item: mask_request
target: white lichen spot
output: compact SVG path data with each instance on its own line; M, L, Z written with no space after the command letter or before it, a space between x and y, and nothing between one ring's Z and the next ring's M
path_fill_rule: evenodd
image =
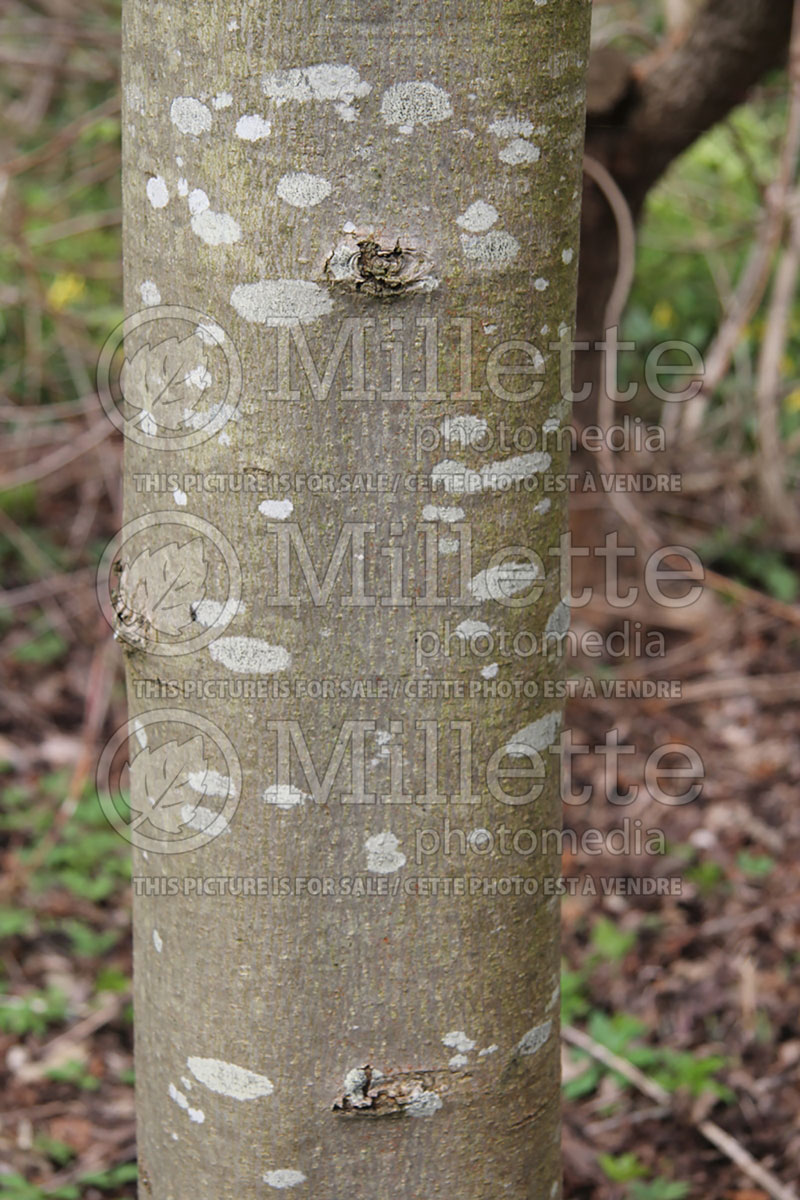
M560 999L561 991L560 982L555 982L551 996L546 1007L546 1011L549 1011L557 1005Z
M531 1055L538 1051L550 1038L553 1022L549 1020L532 1028L524 1035L515 1048L515 1054L526 1056Z
M535 563L529 562L508 561L499 566L489 568L478 573L470 582L468 586L471 593L478 601L504 600L517 593L528 590L539 576L539 570Z
M187 781L192 790L203 796L211 796L226 799L235 792L231 778L212 769L205 769L198 771L190 771L187 775Z
M265 500L260 503L258 507L258 512L272 520L285 520L290 516L294 509L292 501L287 498L279 500Z
M538 161L542 152L539 147L523 138L516 138L502 147L498 154L502 161L510 165L532 164Z
M514 236L504 230L491 230L483 235L461 234L460 239L463 252L466 258L485 268L492 269L504 266L512 262L519 254L520 244Z
M571 611L569 606L565 602L561 601L547 619L545 634L554 636L560 639L564 637L569 629L571 617Z
M434 1115L443 1105L441 1098L435 1091L422 1090L411 1099L404 1109L406 1115L413 1117L426 1117Z
M561 254L562 262L567 265L571 263L573 259L574 255L574 250L571 248L565 248Z
M395 84L386 90L382 98L380 112L385 122L390 125L407 126L413 127L419 124L426 126L446 120L454 114L448 93L431 82L423 81L408 81Z
M444 556L453 556L459 553L460 547L460 542L458 538L443 537L438 538L438 549L440 554Z
M206 391L213 381L212 377L205 364L198 364L187 373L185 380L188 385L201 392Z
M371 836L366 839L365 846L367 853L367 869L380 874L387 874L395 872L405 865L407 858L399 849L400 842L393 833L386 831Z
M228 830L228 820L221 814L201 804L193 805L188 803L181 806L180 814L183 825L194 830L205 834L210 838L215 838Z
M495 206L479 199L472 204L456 219L456 223L464 229L472 233L483 233L490 229L498 220L499 214Z
M291 1169L279 1169L270 1171L263 1175L263 1181L273 1188L278 1189L282 1189L294 1187L306 1182L307 1177L302 1172Z
M188 197L189 192L189 187L187 179L184 177L179 177L176 188L178 195L182 198Z
M527 479L548 469L552 461L550 454L544 451L532 451L525 454L487 464L477 471L456 460L446 459L434 465L431 471L433 486L451 494L471 494L490 491L508 491L513 485L513 481Z
M316 320L332 311L332 300L328 292L316 283L302 280L280 279L237 285L231 293L231 304L240 316L247 321L274 326L291 326Z
M481 1049L478 1053L479 1057L485 1057L497 1052L499 1047L496 1043L492 1043L491 1045L485 1048Z
M532 123L526 118L506 117L494 121L488 127L490 132L503 139L520 138L528 138L534 131Z
M188 1110L189 1104L188 1099L171 1081L168 1086L168 1093L170 1097L178 1106L184 1110Z
M192 97L177 97L172 102L170 108L170 118L172 122L181 132L197 136L210 130L212 122L212 114L205 104Z
M133 732L139 746L143 749L147 747L148 743L148 738L146 728L141 723L138 718L134 718L132 725Z
M195 335L206 345L214 345L221 346L225 339L225 334L221 327L212 321L208 320L199 324L195 331Z
M272 644L260 639L238 636L219 638L209 646L209 652L213 660L237 673L248 674L271 674L288 669L291 664L291 655L284 647Z
M356 112L351 109L353 100L366 96L371 90L371 85L360 78L358 71L350 65L323 63L303 68L293 68L270 73L263 82L263 92L280 106L288 101L303 103L310 101L332 101L336 106L336 111L346 120L352 120Z
M322 202L332 191L331 185L325 178L305 172L296 172L283 175L278 182L276 190L279 197L289 204L295 207L312 207Z
M168 1094L179 1107L186 1112L191 1121L197 1123L203 1123L205 1120L205 1115L203 1111L192 1107L184 1093L177 1089L174 1084L170 1082L168 1089ZM174 1140L178 1140L177 1135L173 1135Z
M124 96L129 109L141 115L145 115L146 111L146 103L144 94L139 86L135 84L127 84L124 88Z
M241 139L252 142L262 140L269 136L271 129L270 121L258 114L248 114L239 118L235 127L235 135Z
M240 226L229 214L216 212L207 209L192 217L191 226L194 233L202 240L210 245L234 244L240 240L242 235Z
M431 472L431 478L434 489L441 487L445 492L456 494L476 493L483 490L481 476L477 471L456 460L446 459L434 465Z
M186 1091L191 1091L193 1087L192 1081L186 1076L182 1075L180 1078L182 1086L184 1087Z
M153 945L157 953L161 953L163 949L163 940L158 930L155 927L152 932L152 939Z
M534 505L533 513L542 515L548 512L552 506L552 502L550 497L545 497Z
M208 597L195 602L191 606L192 613L196 622L207 628L218 626L226 626L237 615L245 611L245 604L232 598L222 602Z
M562 718L562 714L556 710L547 714L523 728L514 735L505 746L504 754L511 756L528 756L534 752L538 753L546 750L554 743Z
M469 1038L463 1030L451 1030L441 1038L442 1042L446 1047L454 1049L461 1054L465 1054L474 1049L476 1044L474 1040Z
M161 294L156 284L151 280L146 280L141 284L139 289L142 301L147 306L154 306L161 304Z
M152 207L158 209L165 207L169 200L169 194L165 180L160 176L156 176L149 179L146 186L146 195Z
M549 281L542 277L538 277L534 282L533 287L534 285L535 290L542 292L546 290L549 286Z
M287 811L303 804L313 798L309 795L291 785L272 784L265 789L261 797L262 801L283 810Z
M499 664L495 662L494 663L488 664L481 669L480 673L483 678L487 680L495 678L499 672Z
M193 215L197 215L207 210L210 206L210 202L206 192L201 189L193 189L189 195L188 200L189 211Z
M213 98L212 103L213 108L217 110L228 108L233 104L233 97L231 93L226 91L221 91Z
M212 1058L189 1056L187 1060L187 1065L192 1075L211 1091L238 1100L252 1100L271 1095L274 1090L272 1082L265 1076L234 1064Z
M466 515L463 508L455 506L447 507L443 507L432 505L424 505L421 516L423 521L453 523L464 520Z
M187 494L180 489L175 489L173 492L174 503L180 507L186 507L188 500Z
M449 1068L454 1071L459 1070L467 1066L469 1061L466 1055L462 1054L456 1054L449 1059L448 1064Z

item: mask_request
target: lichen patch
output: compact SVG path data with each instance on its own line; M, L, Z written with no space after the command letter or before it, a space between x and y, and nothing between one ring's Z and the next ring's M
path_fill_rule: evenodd
M448 93L430 81L406 81L392 85L383 94L380 111L385 122L389 125L396 125L411 131L416 125L427 126L444 121L454 114Z

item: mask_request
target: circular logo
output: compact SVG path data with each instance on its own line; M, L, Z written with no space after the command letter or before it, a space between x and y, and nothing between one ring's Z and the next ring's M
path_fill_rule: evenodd
M199 310L177 305L156 305L129 315L106 339L99 356L96 375L98 396L108 417L127 439L151 449L182 451L198 445L222 430L229 420L236 417L242 389L242 371L239 355L228 334L215 320Z
M214 525L194 515L157 510L126 523L106 547L97 571L96 591L101 610L121 643L166 658L195 652L219 637L240 609L242 578L239 560L230 542Z
M194 851L228 831L241 796L242 772L239 758L228 736L211 720L186 710L161 708L133 717L115 731L104 747L97 766L96 781L101 808L112 827L127 841L143 851L170 854ZM123 785L126 773L129 785L127 791Z

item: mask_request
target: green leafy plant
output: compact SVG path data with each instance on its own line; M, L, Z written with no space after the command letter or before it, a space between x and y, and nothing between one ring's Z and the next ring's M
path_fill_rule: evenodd
M728 1102L734 1098L731 1090L714 1077L726 1064L726 1059L716 1055L701 1057L694 1054L665 1047L646 1045L642 1040L649 1032L646 1025L637 1018L625 1013L608 1014L598 1010L592 1010L587 1021L587 1031L594 1040L639 1068L670 1092L684 1090L693 1096L709 1093L721 1100ZM630 1083L622 1074L607 1067L582 1051L572 1051L575 1062L585 1062L585 1068L578 1076L567 1081L563 1089L565 1098L572 1100L594 1092L607 1074L612 1076L620 1088L630 1088Z
M618 1183L626 1183L639 1178L647 1173L645 1168L640 1164L635 1154L627 1152L620 1155L598 1154L598 1163L609 1180Z
M603 959L616 962L621 961L636 943L636 931L622 930L615 922L604 916L599 916L593 924L591 931L591 944L594 955Z
M85 1091L97 1091L100 1086L100 1081L87 1068L83 1062L76 1060L70 1060L58 1066L50 1068L46 1073L48 1078L54 1082L67 1084L75 1086Z
M46 1032L49 1026L63 1022L67 1015L67 997L57 988L49 988L45 990L32 992L22 995L0 995L0 1031L17 1036L31 1034L40 1035Z

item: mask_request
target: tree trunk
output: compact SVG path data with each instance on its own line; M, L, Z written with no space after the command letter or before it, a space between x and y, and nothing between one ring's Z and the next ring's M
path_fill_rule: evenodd
M566 616L557 554L565 521L562 382L570 376L557 340L571 337L575 298L585 70L590 4L585 0L442 4L213 2L127 0L124 41L125 354L107 354L108 390L126 434L125 527L110 553L117 631L126 653L130 707L131 819L123 830L134 845L136 1051L141 1197L256 1197L291 1188L300 1196L551 1198L559 1195L558 882L560 845L558 647Z

